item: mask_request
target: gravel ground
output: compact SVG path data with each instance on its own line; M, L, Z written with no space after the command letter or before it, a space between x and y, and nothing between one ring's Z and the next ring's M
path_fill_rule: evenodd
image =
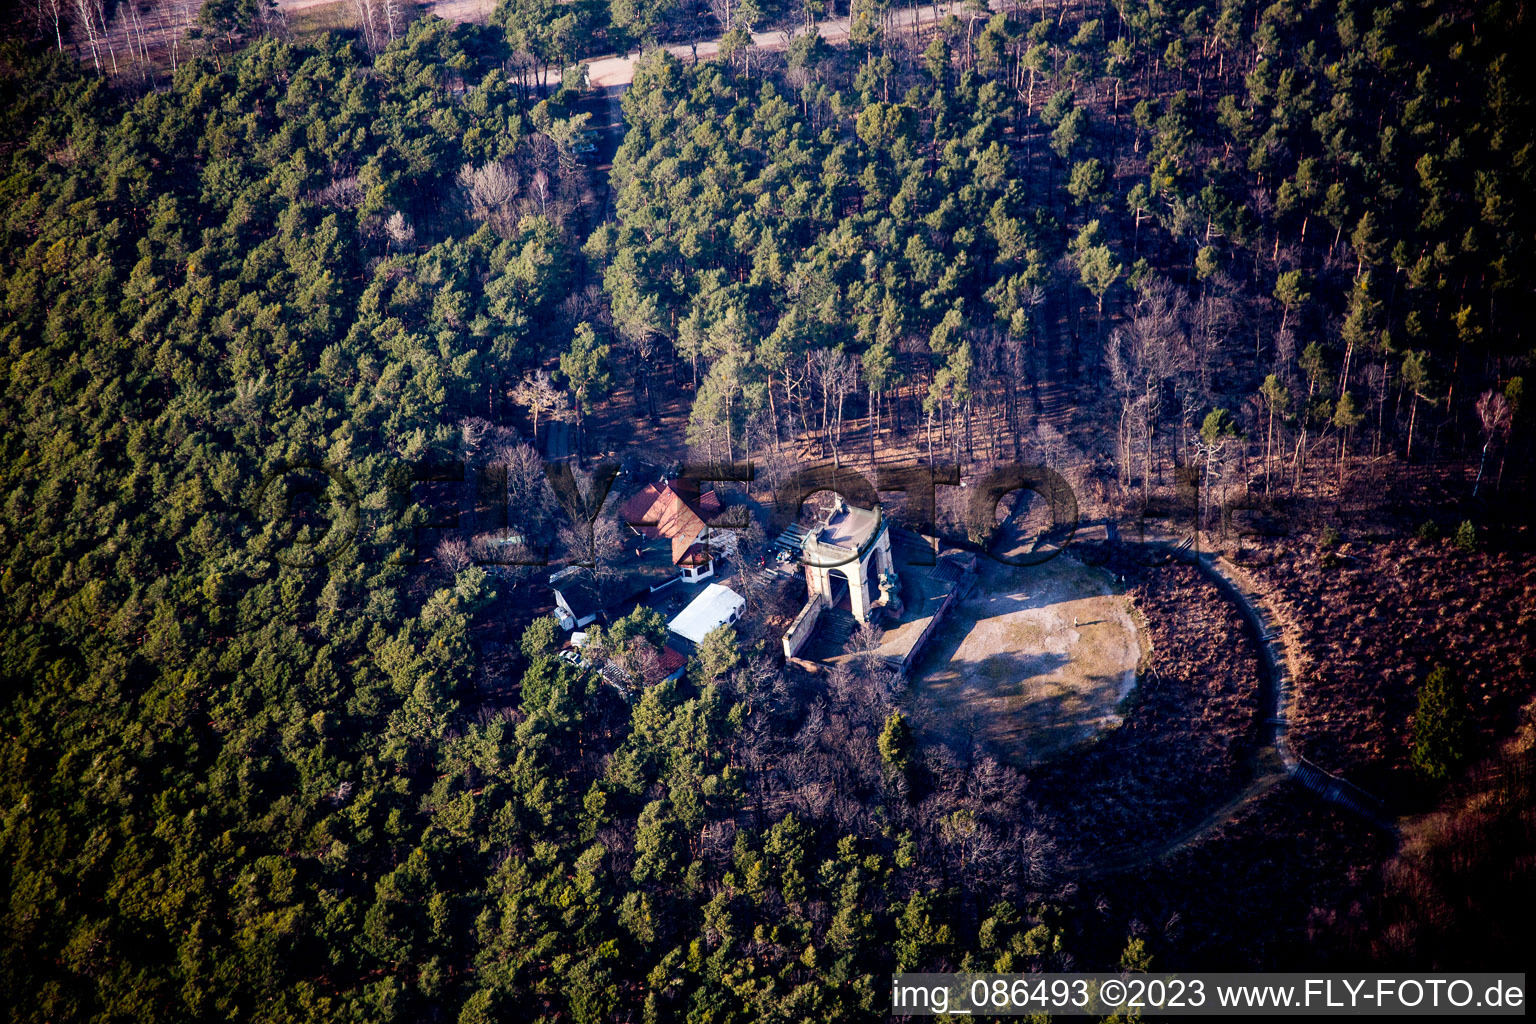
M1064 555L1038 566L1019 568L982 558L976 588L950 613L914 676L914 717L923 732L965 747L978 740L1019 765L1031 764L1056 755L1121 720L1118 709L1134 686L1141 648L1128 600L1117 592L1113 577Z

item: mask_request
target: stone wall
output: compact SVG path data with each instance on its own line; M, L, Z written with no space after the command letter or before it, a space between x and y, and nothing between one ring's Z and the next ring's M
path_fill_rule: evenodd
M812 595L783 636L782 641L786 659L794 659L813 634L824 604L819 597Z

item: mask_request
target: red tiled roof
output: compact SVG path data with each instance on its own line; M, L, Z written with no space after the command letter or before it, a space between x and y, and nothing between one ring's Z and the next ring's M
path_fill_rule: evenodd
M656 519L650 514L653 507L663 492L663 485L649 484L626 501L621 507L621 512L625 522L645 536L651 538L660 536L655 526Z
M625 521L643 535L652 538L666 538L672 541L672 559L674 564L680 564L706 527L704 522L672 484L649 484L625 503L622 508Z
M696 566L708 564L711 556L706 545L695 543L688 547L681 557L675 560L675 564L682 565Z
M676 492L669 491L657 504L661 509L658 526L661 535L672 540L672 556L674 564L678 563L704 530L706 525Z
M687 657L669 645L664 645L661 649L659 655L660 668L666 673L670 674L684 667L687 663Z

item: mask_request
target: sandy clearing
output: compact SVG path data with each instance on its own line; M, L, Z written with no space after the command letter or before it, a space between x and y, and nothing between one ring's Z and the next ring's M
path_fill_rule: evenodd
M1121 722L1119 708L1134 686L1142 647L1127 598L1117 593L1108 574L1063 555L1038 566L1018 568L982 558L976 588L949 614L913 679L913 713L920 730L931 737L966 746L979 741L1016 764L1027 765L1047 759Z

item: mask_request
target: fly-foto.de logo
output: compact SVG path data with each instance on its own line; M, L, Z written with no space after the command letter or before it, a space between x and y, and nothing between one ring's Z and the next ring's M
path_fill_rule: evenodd
M251 539L257 553L289 568L318 568L355 551L359 558L399 564L418 564L437 542L463 533L461 503L455 490L474 483L476 543L468 548L472 563L489 566L545 566L559 530L546 524L536 531L524 529L507 489L508 465L493 462L471 465L461 460L401 462L386 469L382 488L366 501L345 466L318 460L280 463L261 478L251 505L256 527ZM756 526L772 537L794 525L808 500L828 492L847 504L884 517L882 497L900 493L904 527L1017 567L1042 564L1071 547L1081 527L1079 500L1070 482L1058 471L1038 464L1008 463L967 478L954 463L879 469L872 477L852 468L825 463L800 467L774 489L770 503L728 503L703 524L711 531L746 532ZM618 463L608 460L581 479L567 462L544 462L542 486L571 537L590 539L600 518L615 507L614 493L624 473ZM1173 504L1159 517L1144 513L1104 521L1106 539L1144 539L1149 528L1176 536L1190 535L1201 509L1200 474L1194 467L1180 467ZM682 464L671 477L684 485L754 483L759 478L753 461ZM999 543L1003 502L1011 495L1026 495L1040 506L1031 518L1036 531ZM939 488L958 488L964 492L959 524L940 526L937 515ZM856 560L859 554L801 550L795 557L820 569L834 568ZM907 549L907 565L933 564L932 549ZM637 531L653 524L621 518L625 525ZM1088 562L1103 560L1101 551L1079 553Z

